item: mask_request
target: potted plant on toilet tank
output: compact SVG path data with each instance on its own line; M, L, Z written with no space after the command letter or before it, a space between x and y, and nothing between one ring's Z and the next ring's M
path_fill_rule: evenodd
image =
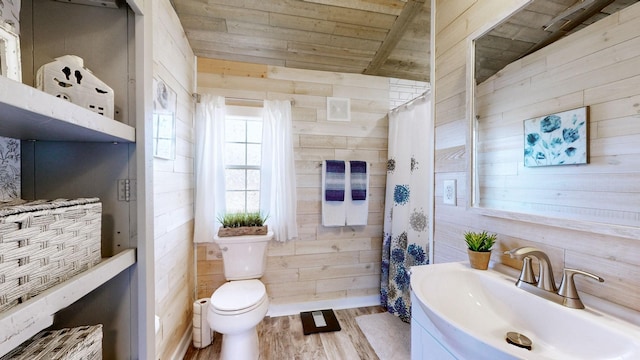
M246 213L238 212L240 213L228 213L218 218L218 220L222 225L218 231L218 236L221 237L239 236L246 235L266 235L268 232L268 228L265 224L267 217L258 212Z
M464 233L464 237L468 248L467 250L471 267L476 269L485 270L489 267L488 266L491 254L491 250L496 240L497 236L496 234L488 234L486 231L478 232L469 231Z

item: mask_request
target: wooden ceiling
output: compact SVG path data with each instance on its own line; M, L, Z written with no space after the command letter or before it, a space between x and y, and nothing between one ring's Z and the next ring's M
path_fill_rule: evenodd
M430 0L171 0L174 6L195 54L200 57L273 65L295 68L365 74L429 82Z
M430 35L430 0L171 0L195 54L201 57L305 69L367 74L402 79L429 81ZM478 82L483 81L511 62L638 1L634 0L535 0L477 41L476 64Z

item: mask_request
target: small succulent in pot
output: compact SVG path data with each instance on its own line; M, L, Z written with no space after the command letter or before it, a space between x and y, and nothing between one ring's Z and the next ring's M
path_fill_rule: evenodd
M485 231L481 232L473 232L469 231L464 233L465 241L467 245L470 264L471 267L475 269L486 270L489 264L491 255L491 250L497 238L497 234L489 234Z
M469 231L464 233L465 241L469 250L480 252L490 252L497 238L497 234L490 234L486 232L488 231L476 232Z

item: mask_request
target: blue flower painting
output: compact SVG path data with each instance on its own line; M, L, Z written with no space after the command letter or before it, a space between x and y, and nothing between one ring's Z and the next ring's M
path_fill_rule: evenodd
M587 164L587 107L576 109L524 121L524 165L529 167L576 164Z

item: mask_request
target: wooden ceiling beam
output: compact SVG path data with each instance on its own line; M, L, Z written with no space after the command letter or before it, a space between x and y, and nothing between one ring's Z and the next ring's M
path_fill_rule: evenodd
M606 7L616 0L597 0L594 4L584 9L582 13L567 22L556 30L551 32L548 37L534 46L521 57L524 57L560 39L565 36L575 28L580 25L585 21L600 12Z
M386 36L368 67L363 72L364 74L373 75L377 73L385 62L413 20L421 11L425 3L425 0L408 0L407 3L400 14L397 18Z

